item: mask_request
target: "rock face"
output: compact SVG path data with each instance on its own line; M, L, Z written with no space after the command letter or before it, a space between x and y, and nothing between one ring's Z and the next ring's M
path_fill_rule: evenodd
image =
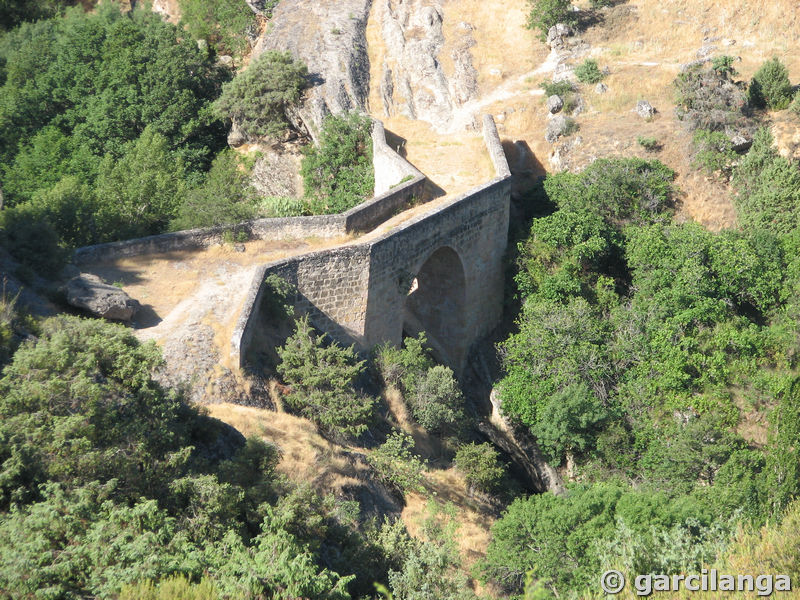
M399 114L431 123L437 131L446 131L453 120L455 109L478 97L477 73L472 62L471 48L475 45L472 25L463 21L457 27L455 37L446 41L443 31L443 0L374 0L378 3L375 13L380 25L380 32L385 48L380 86L381 99L385 116ZM452 72L446 73L441 61L446 57L452 61Z
M553 143L566 131L567 125L567 119L562 115L556 115L548 121L545 137L546 141Z
M648 101L641 100L637 102L635 109L636 113L641 117L646 119L653 117L656 111Z
M70 305L87 311L96 316L112 320L130 321L139 308L139 303L121 289L105 283L96 275L82 273L68 281L64 288L67 301Z
M253 59L268 50L288 51L308 66L311 84L302 106L296 113L288 115L294 127L315 139L326 116L365 108L369 90L369 62L367 53L365 32L371 4L370 0L282 0L275 9L267 32L260 37L254 47Z
M608 90L608 86L602 82L597 84L594 90L596 94L603 94L607 92Z
M551 95L547 101L547 106L548 110L551 114L555 114L559 112L563 107L563 101L561 97L557 95Z

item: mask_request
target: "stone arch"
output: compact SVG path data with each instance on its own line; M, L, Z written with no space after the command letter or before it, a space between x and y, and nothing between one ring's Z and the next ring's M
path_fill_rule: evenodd
M456 372L460 372L466 353L465 342L467 335L465 328L466 294L466 276L463 263L459 255L452 247L443 246L429 255L419 268L404 302L403 315L403 335L415 336L421 331L425 331L430 345L438 359L452 367Z

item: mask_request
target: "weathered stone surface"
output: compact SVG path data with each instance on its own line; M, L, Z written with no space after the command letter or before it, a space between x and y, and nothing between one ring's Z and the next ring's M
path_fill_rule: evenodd
M565 38L569 37L573 35L573 31L568 25L561 23L554 25L548 30L546 42L551 49L561 49L565 44Z
M380 24L380 32L386 51L382 68L380 90L385 116L392 116L397 114L429 122L437 131L446 131L452 124L456 110L468 102L477 98L477 72L473 65L471 49L475 44L472 24L461 22L454 37L446 42L443 32L443 18L445 7L443 0L375 0L377 5L374 13ZM446 74L442 64L442 55L450 57L454 68L452 74Z
M595 86L594 91L597 94L605 94L608 90L608 86L601 82Z
M96 275L82 273L68 281L64 288L67 302L72 306L83 309L96 316L112 320L130 321L139 308L139 302L133 299L121 289L105 283Z
M326 115L364 109L369 92L370 76L365 32L371 4L371 0L282 0L274 10L270 26L254 45L253 59L268 50L288 51L308 66L311 84L300 110L288 115L294 128L315 138Z
M647 101L641 100L637 102L635 109L636 113L641 117L646 119L653 117L656 112L655 108Z
M545 140L553 144L566 130L567 126L567 121L565 117L559 114L551 118L548 122L545 135Z
M732 149L737 152L743 152L747 150L752 146L753 140L751 135L747 132L739 132L728 136L732 144Z
M364 350L383 342L401 344L404 332L427 331L429 341L442 360L458 371L462 368L471 344L491 331L501 316L504 283L502 265L507 239L510 206L511 176L494 123L489 117L483 121L487 147L495 163L497 177L431 212L410 220L374 240L295 257L265 266L256 273L232 338L233 353L243 362L259 327L261 301L266 275L275 274L292 283L297 292L293 304L297 311L308 314L311 322L343 344L355 343Z
M547 106L548 110L551 114L555 114L559 112L563 107L563 100L560 96L556 95L551 95L547 101Z

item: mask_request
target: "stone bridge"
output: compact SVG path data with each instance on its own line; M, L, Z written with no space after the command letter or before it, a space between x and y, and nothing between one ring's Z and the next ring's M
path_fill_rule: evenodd
M501 317L504 288L503 257L506 249L509 218L511 177L493 119L484 118L484 137L497 174L495 178L431 211L405 223L376 239L291 258L266 265L257 272L232 338L232 350L243 367L252 351L257 351L258 329L269 325L263 305L267 286L264 280L273 273L293 284L295 290L294 305L299 312L307 314L314 325L342 343L355 343L359 349L367 349L385 341L400 345L403 336L425 331L435 354L459 373L463 368L471 345L491 331Z

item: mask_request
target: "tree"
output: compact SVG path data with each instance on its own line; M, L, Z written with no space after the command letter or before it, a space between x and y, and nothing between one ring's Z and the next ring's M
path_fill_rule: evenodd
M463 445L457 450L454 460L455 466L463 475L468 486L471 491L476 489L486 493L494 490L504 476L504 469L498 462L498 453L492 445L488 443L477 444L472 443Z
M330 115L324 121L317 145L309 147L302 161L301 170L305 186L305 192L311 204L312 214L331 214L343 212L359 204L374 192L374 176L372 157L371 119L367 116L353 112L343 116Z
M594 441L602 426L609 416L607 410L596 398L584 382L568 386L551 397L542 408L539 418L531 430L544 453L555 463L560 464L565 455L586 452L593 449Z
M183 162L179 160L169 151L167 139L152 128L147 128L136 142L130 143L121 159L115 160L107 154L100 167L100 172L97 182L97 196L99 200L99 208L97 218L102 240L107 241L154 234L164 230L171 219L175 217L186 193L185 172Z
M425 464L419 457L412 453L414 442L411 436L395 429L382 445L371 453L367 459L382 479L396 488L399 492L424 492L424 476Z
M550 28L558 23L570 24L574 24L577 19L574 12L572 12L572 6L570 0L527 0L532 7L528 16L527 29L535 29L540 31L539 38L544 41Z
M306 316L295 321L296 331L278 351L281 362L278 366L278 371L292 387L286 402L302 415L318 424L327 432L345 436L358 435L365 431L373 413L375 400L356 391L354 387L356 380L364 371L364 360L359 361L352 347L344 349L335 342L327 344L326 335L316 336Z
M791 102L793 89L788 76L788 71L785 66L776 56L761 65L752 78L748 92L748 99L753 106L760 108L768 108L774 110L779 110L787 108Z
M256 193L250 182L247 166L238 154L232 150L227 150L220 153L214 160L202 184L187 193L186 198L177 210L177 215L170 225L171 230L179 230L237 223L253 218L256 214Z
M408 399L414 419L424 428L431 433L443 433L446 429L457 426L464 418L463 406L464 402L462 393L451 369L441 365L437 365L428 369L425 373L416 383Z
M231 119L243 134L256 137L263 136L275 137L289 126L286 114L287 109L299 101L301 92L305 85L307 70L305 65L293 59L290 54L276 51L267 51L262 54L230 82L225 84L219 98L214 104L215 110L220 116Z

